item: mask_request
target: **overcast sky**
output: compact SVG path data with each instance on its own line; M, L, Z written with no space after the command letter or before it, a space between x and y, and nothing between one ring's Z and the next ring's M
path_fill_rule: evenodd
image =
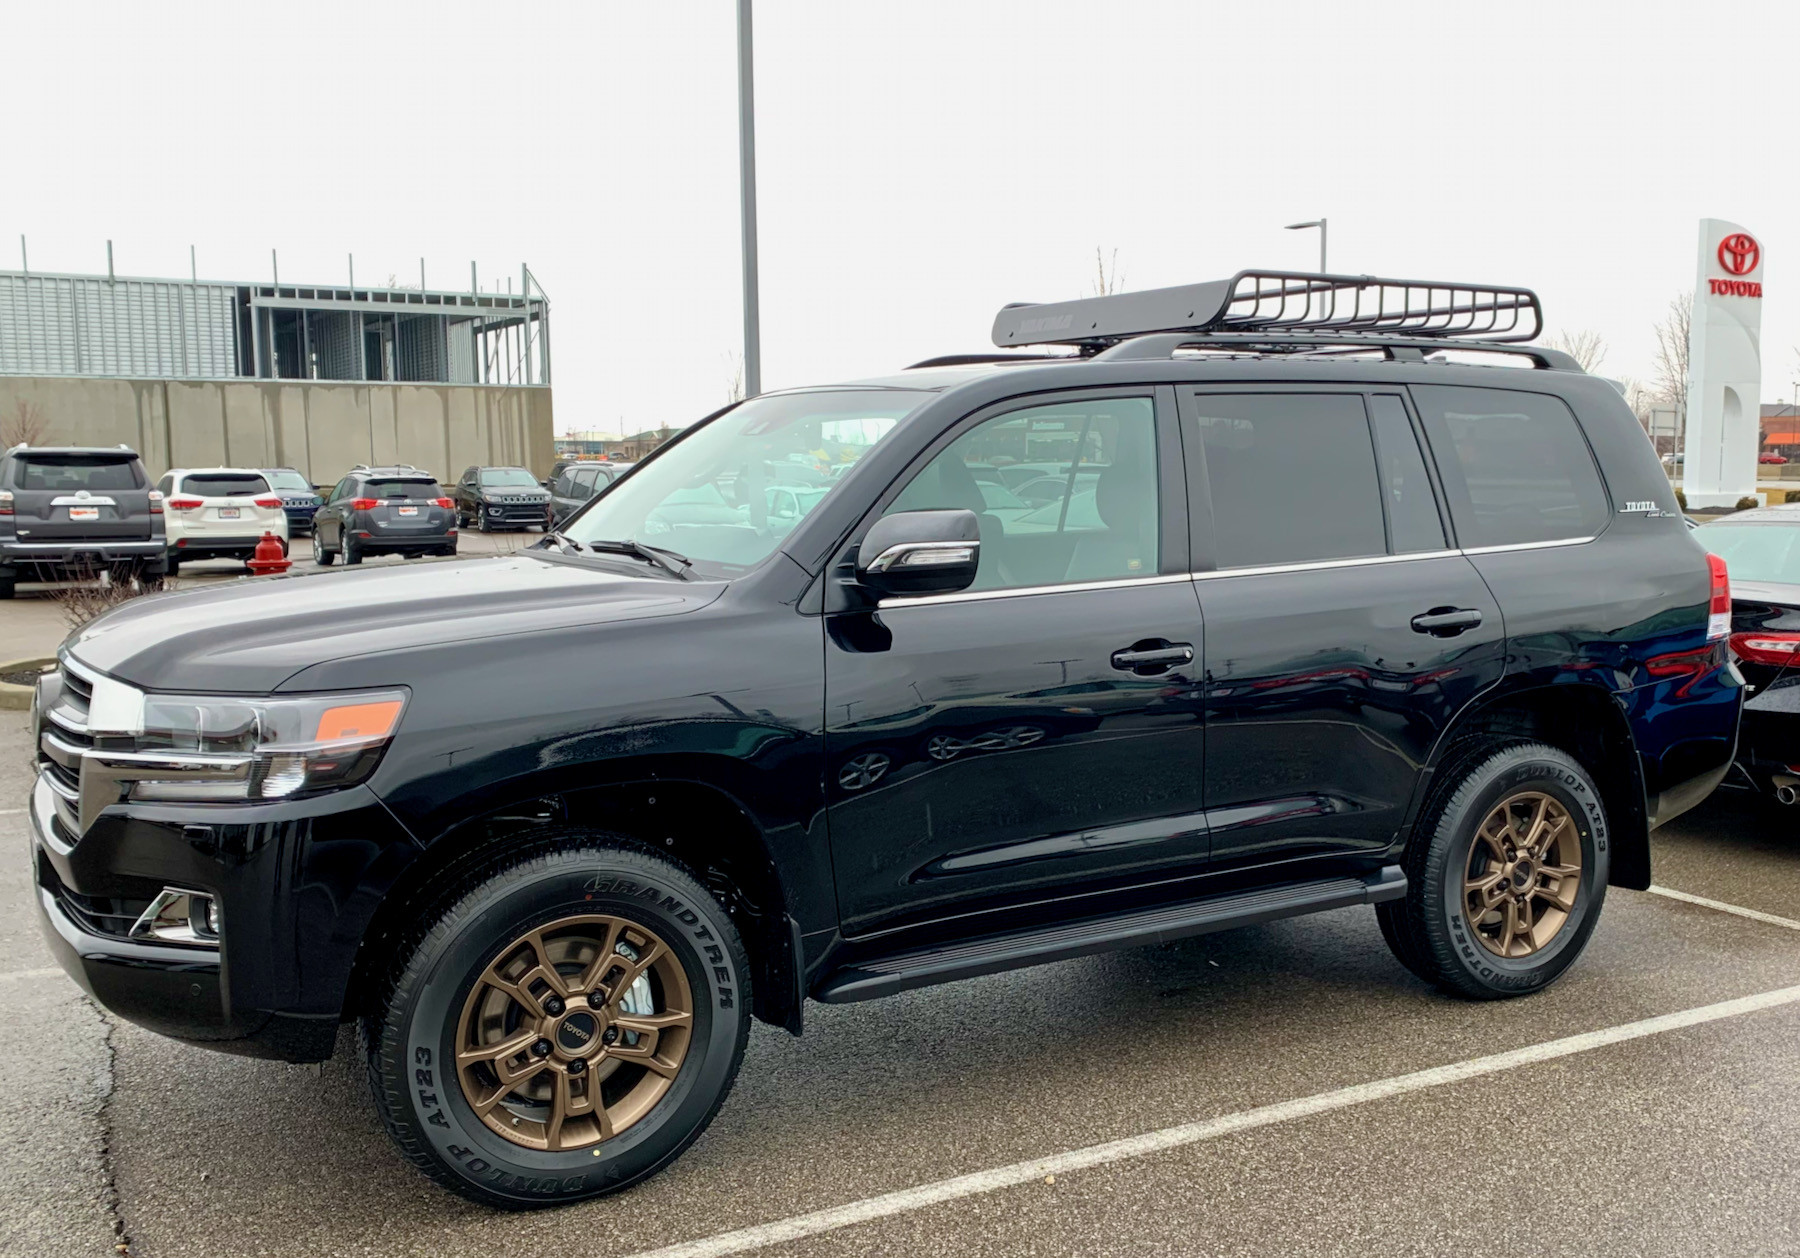
M1654 322L1694 279L1698 218L1738 220L1765 245L1764 400L1791 399L1800 369L1800 283L1787 283L1789 247L1800 253L1800 82L1786 65L1800 37L1800 4L1218 4L759 0L755 19L765 388L876 374L929 355L986 348L993 313L1008 300L1064 300L1092 290L1097 246L1135 289L1224 277L1245 266L1315 267L1316 233L1282 231L1288 221L1329 217L1332 270L1534 286L1552 329L1597 329L1609 344L1605 375L1649 376ZM6 5L0 91L0 266L16 266L16 235L28 235L33 269L102 272L111 237L120 274L185 276L192 242L202 278L266 278L273 246L285 280L341 282L352 251L360 278L416 280L421 254L432 287L466 287L471 259L487 284L529 265L552 297L557 427L637 428L692 420L724 401L741 343L733 5L730 0L568 4L133 3Z

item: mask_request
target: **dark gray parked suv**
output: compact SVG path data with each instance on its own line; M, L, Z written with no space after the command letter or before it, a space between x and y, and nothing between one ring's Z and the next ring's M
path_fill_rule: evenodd
M347 566L358 565L367 554L398 553L408 558L430 555L452 556L456 553L457 529L454 505L430 473L404 465L378 468L359 466L338 482L313 518L315 558L320 565L329 566L340 555Z
M633 463L592 461L568 463L550 483L551 506L554 522L560 524L631 469Z
M108 569L153 580L164 576L166 541L161 496L153 491L139 456L129 448L35 447L19 445L0 455L0 599L12 598L17 580L54 580Z

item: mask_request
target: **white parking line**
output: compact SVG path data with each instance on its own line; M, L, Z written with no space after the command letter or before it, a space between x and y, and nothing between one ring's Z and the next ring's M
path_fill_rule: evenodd
M1653 894L1739 916L1752 920L1800 931L1800 921L1782 917L1727 903L1706 898L1652 884L1647 890Z
M742 1253L1025 1183L1163 1151L1409 1093L1439 1087L1663 1033L1800 1002L1800 985L1624 1024L1525 1047L1112 1141L905 1189L838 1206L635 1254L630 1258L707 1258Z
M20 808L21 809L0 809L0 816L23 815L28 810Z
M64 971L59 967L52 966L40 968L11 971L0 971L0 982L33 980L63 975Z

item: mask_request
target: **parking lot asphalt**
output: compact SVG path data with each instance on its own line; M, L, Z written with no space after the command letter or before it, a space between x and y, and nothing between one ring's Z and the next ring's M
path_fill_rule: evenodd
M57 594L69 586L65 584L19 583L14 600L0 604L0 661L51 656L70 629ZM459 533L458 557L508 553L533 544L543 536L537 532L507 532L485 533L466 531ZM207 560L184 565L179 575L168 584L170 589L186 589L249 578L244 563L232 560ZM295 571L320 570L314 562L311 537L299 537L289 544ZM437 559L407 560L395 555L367 556L364 567L444 561ZM341 565L325 571L342 571Z
M352 1036L322 1069L240 1059L182 1046L98 1013L50 963L29 908L24 805L28 751L24 714L0 712L0 892L9 911L0 916L0 1135L10 1191L0 1195L0 1254L106 1254L121 1235L134 1255L425 1255L530 1252L836 1254L1765 1254L1800 1250L1800 929L1658 894L1611 891L1592 947L1561 984L1530 999L1486 1005L1446 998L1392 961L1366 908L963 982L858 1006L809 1006L804 1038L757 1026L736 1088L707 1134L667 1172L616 1198L528 1216L493 1214L439 1191L393 1153L363 1089ZM1782 815L1726 798L1712 801L1656 835L1658 886L1785 920L1800 917L1800 810Z

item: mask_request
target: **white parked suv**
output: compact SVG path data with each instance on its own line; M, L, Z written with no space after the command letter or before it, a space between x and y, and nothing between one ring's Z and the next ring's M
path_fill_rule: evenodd
M256 469L215 467L170 470L157 485L164 497L168 551L167 572L174 576L182 562L218 558L249 559L266 531L280 540L285 555L288 542L288 523L281 497L273 491L263 474Z

